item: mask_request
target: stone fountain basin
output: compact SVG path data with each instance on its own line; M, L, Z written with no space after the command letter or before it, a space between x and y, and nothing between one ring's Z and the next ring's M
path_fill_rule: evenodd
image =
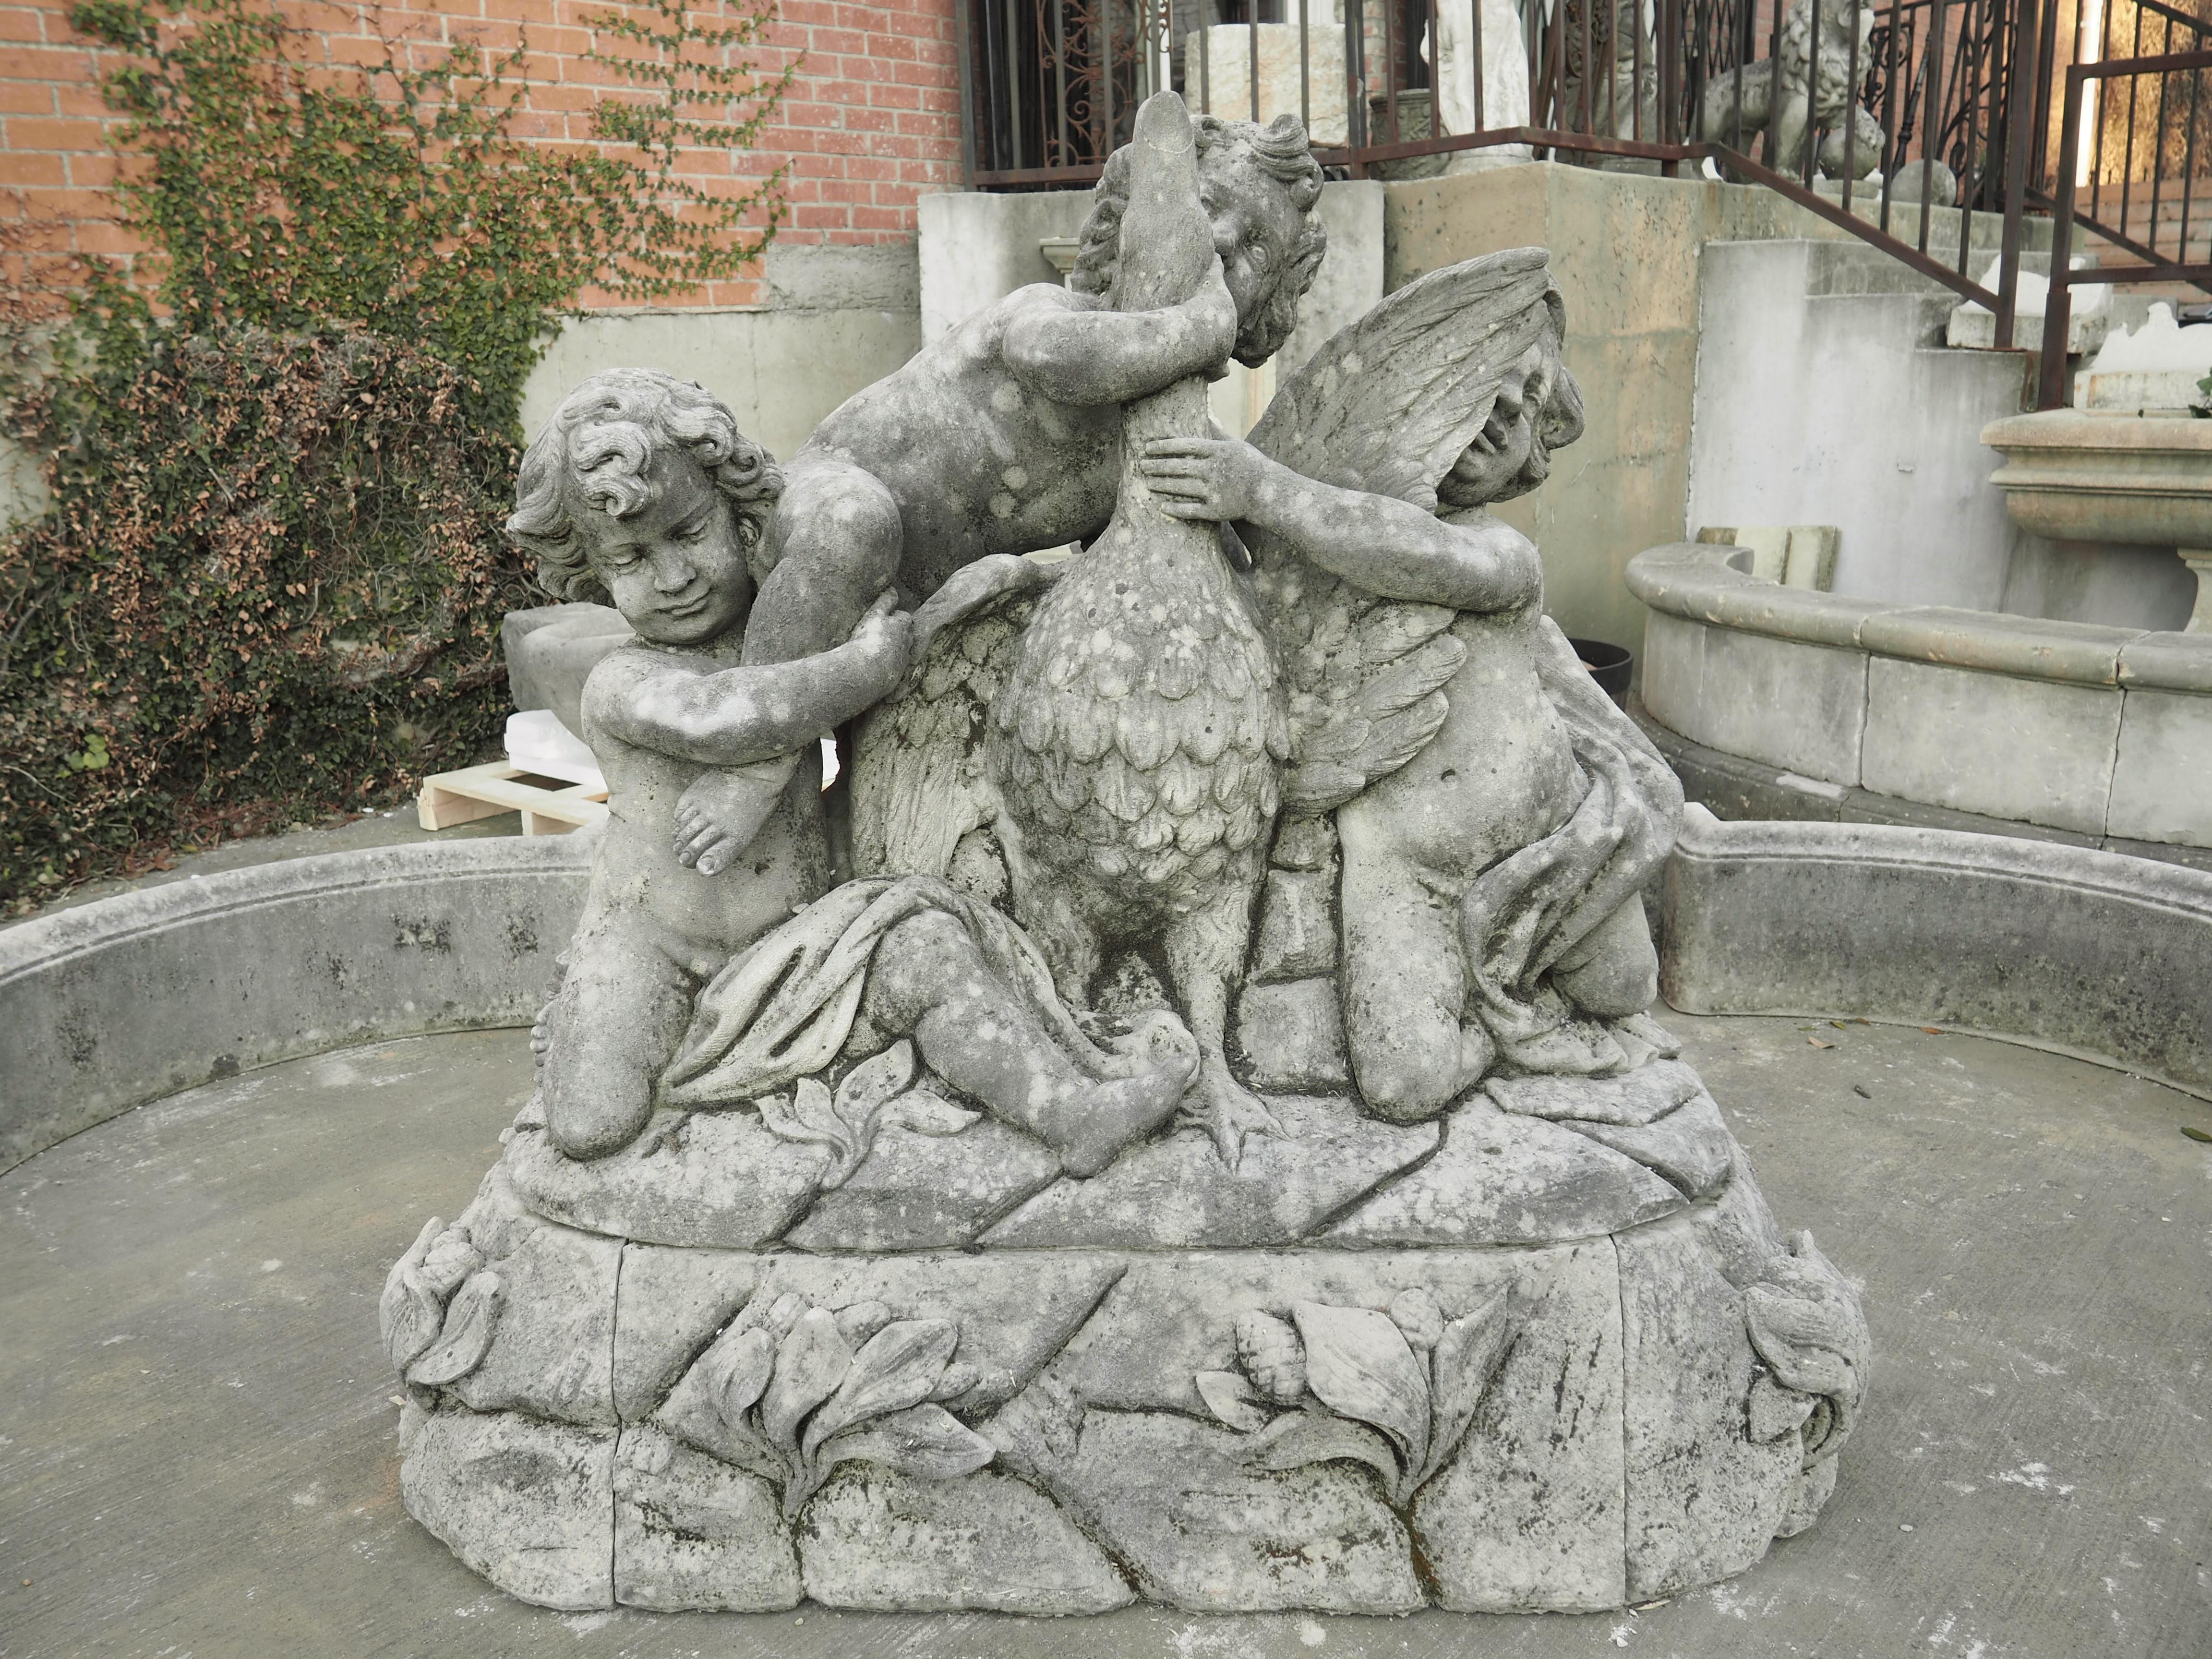
M2073 410L2052 410L2011 416L1991 422L1983 430L1981 441L2006 456L1991 482L2005 492L2008 515L2022 528L2048 538L2196 549L2212 548L2212 421L2191 418L2094 414Z

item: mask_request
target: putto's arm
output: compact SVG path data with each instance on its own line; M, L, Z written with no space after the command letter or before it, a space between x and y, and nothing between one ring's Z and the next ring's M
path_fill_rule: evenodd
M895 689L906 667L910 623L907 616L886 617L880 609L866 619L851 641L830 650L783 664L737 667L701 676L675 672L594 675L586 687L586 720L634 746L714 767L742 766L798 750L871 707Z
M1124 403L1163 389L1194 374L1211 373L1226 362L1236 339L1239 320L1217 258L1209 276L1188 300L1161 310L1123 313L1108 309L1075 309L1051 290L1025 301L1005 325L1002 350L1007 365L1024 385L1057 402L1084 406Z
M1486 516L1474 524L1448 522L1407 501L1322 484L1292 471L1239 441L1178 439L1152 443L1139 465L1168 513L1185 518L1249 522L1282 538L1308 560L1378 596L1485 612L1516 608L1540 598L1542 573L1533 543L1510 526Z

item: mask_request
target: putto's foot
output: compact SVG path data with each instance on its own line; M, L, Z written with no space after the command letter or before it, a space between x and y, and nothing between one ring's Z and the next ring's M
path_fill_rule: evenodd
M1121 1151L1170 1119L1199 1073L1200 1058L1195 1042L1171 1015L1170 1024L1156 1027L1151 1033L1150 1062L1133 1074L1098 1083L1087 1094L1060 1148L1062 1165L1068 1174L1084 1179L1102 1170Z
M1222 1060L1208 1060L1182 1103L1185 1118L1207 1130L1224 1165L1233 1173L1239 1167L1246 1136L1257 1133L1282 1137L1283 1127L1259 1097L1236 1082Z
M708 769L681 795L674 814L673 846L678 862L708 877L716 874L733 862L757 835L781 799L797 764L796 753L739 767Z

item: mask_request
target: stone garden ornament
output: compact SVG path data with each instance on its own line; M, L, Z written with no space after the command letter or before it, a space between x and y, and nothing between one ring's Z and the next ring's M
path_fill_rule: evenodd
M599 374L570 396L527 452L513 527L561 596L608 595L635 631L589 678L580 717L612 792L586 908L535 1036L538 1084L476 1198L451 1225L432 1218L386 1283L381 1332L404 1383L403 1491L410 1511L476 1570L519 1597L560 1607L1103 1610L1140 1599L1197 1610L1607 1609L1735 1574L1818 1514L1862 1399L1869 1353L1856 1290L1803 1235L1779 1231L1718 1111L1661 1025L1641 896L1673 843L1680 787L1544 617L1535 550L1486 508L1539 484L1583 422L1545 253L1520 249L1437 271L1395 293L1290 379L1247 445L1209 428L1204 377L1279 347L1322 255L1318 173L1298 129L1197 119L1159 94L1101 182L1073 289L1024 289L849 402L781 468L702 390L644 370ZM848 775L825 795L815 740L836 730ZM1083 549L1056 566L1021 555L1075 539Z

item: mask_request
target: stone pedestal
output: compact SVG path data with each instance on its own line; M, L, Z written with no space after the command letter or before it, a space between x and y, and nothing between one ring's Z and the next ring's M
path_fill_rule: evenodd
M1271 1097L1291 1138L1256 1140L1233 1175L1195 1131L1137 1148L1091 1181L1073 1181L1014 1133L987 1122L941 1139L889 1131L842 1188L818 1192L819 1152L744 1129L749 1112L677 1120L644 1150L586 1165L557 1158L528 1109L473 1204L395 1268L385 1311L409 1381L403 1488L409 1510L474 1569L522 1599L556 1607L768 1610L796 1605L1074 1614L1144 1599L1194 1611L1589 1611L1669 1594L1741 1571L1818 1512L1858 1383L1832 1352L1825 1381L1802 1373L1808 1320L1833 1347L1863 1354L1854 1293L1802 1239L1785 1244L1711 1102L1686 1066L1662 1060L1623 1079L1498 1085L1431 1125L1389 1126L1332 1097ZM430 1327L410 1322L434 1280L466 1273Z

